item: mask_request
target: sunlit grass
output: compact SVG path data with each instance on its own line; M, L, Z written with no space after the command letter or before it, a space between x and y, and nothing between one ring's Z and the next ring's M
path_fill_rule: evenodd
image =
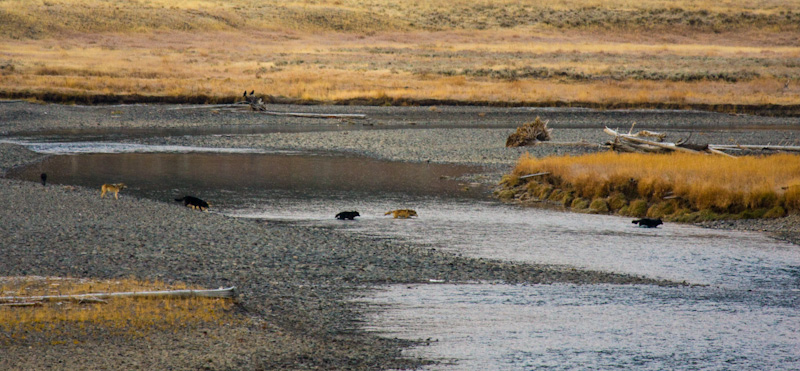
M154 330L176 330L206 323L232 323L236 319L229 313L233 305L232 300L208 298L120 298L107 299L106 303L43 302L34 306L10 306L0 305L0 335L0 343L22 341L43 341L52 342L79 341L97 330L112 335L141 337ZM130 279L107 280L70 279L51 277L0 277L0 296L16 296L67 295L97 293L188 289L187 285L179 284L169 285L158 282L147 282Z
M429 99L510 103L618 104L727 105L800 104L800 47L796 43L800 17L800 1L767 0L751 3L718 3L707 1L622 1L565 0L548 3L504 0L489 2L458 1L443 3L426 0L403 2L385 0L229 1L166 1L112 2L96 0L63 0L41 1L6 0L0 3L0 95L26 98L41 97L57 101L92 102L81 97L135 95L205 99L209 102L234 99L245 89L292 100L337 101L355 99L398 101ZM729 22L722 25L692 26L681 18L703 18L705 22L741 16L742 11L768 15L775 19ZM645 24L615 23L634 10Z
M798 28L792 15L800 11L800 2L775 0L724 2L679 0L655 0L635 1L621 0L601 1L595 0L525 1L510 0L476 1L459 0L444 2L429 0L406 1L388 0L298 0L290 1L268 0L184 0L180 1L158 0L115 2L96 0L6 0L1 3L0 34L18 37L45 37L66 31L89 32L147 32L165 30L211 31L245 29L286 29L306 31L378 32L393 30L433 30L510 28L533 24L558 28L632 28L653 27L721 29L739 29L744 27L775 28Z
M589 155L539 158L524 156L520 159L514 171L515 176L545 172L551 175L533 179L537 184L526 187L540 193L542 186L556 188L575 197L589 200L602 199L610 203L614 197L618 203L617 210L628 205L628 201L642 200L652 207L646 212L652 216L679 218L691 212L708 211L720 214L738 214L750 212L742 217L764 215L772 209L772 216L781 216L787 212L800 212L800 156L784 154L765 156L747 156L736 158L717 156L682 154L620 154L608 152Z
M8 41L0 45L0 60L13 67L0 71L3 83L0 89L6 92L47 92L67 96L98 95L203 96L223 98L237 97L245 88L263 94L298 99L333 101L357 98L431 99L497 102L547 103L552 101L609 104L621 103L724 104L798 104L800 97L794 90L783 89L786 76L800 75L799 68L788 63L800 54L800 47L748 47L710 50L723 60L718 65L698 66L696 71L676 71L650 61L649 55L664 55L658 48L649 53L645 44L640 51L628 44L605 43L581 46L571 41L568 47L556 39L539 45L546 52L522 52L507 54L518 48L528 48L516 42L489 44L489 34L480 34L474 44L461 43L454 46L436 41L462 37L449 34L426 34L422 45L405 35L356 38L341 34L333 35L264 33L259 35L269 43L226 32L205 35L163 34L155 39L115 35L88 35L68 41L52 40ZM702 78L708 69L721 68L720 73L738 74L736 63L760 76L733 82ZM555 71L551 77L510 77L505 74L531 66ZM685 73L700 74L697 81L680 81L641 79L638 74L660 74L677 80ZM674 49L693 58L704 58L709 51L678 45ZM752 64L763 52L781 57L763 65ZM556 73L562 70L590 77L586 79L564 78ZM572 48L565 58L556 52L560 46ZM616 71L622 71L624 79L610 78ZM607 59L601 65L595 63L597 58ZM503 55L494 55L492 50L502 50Z

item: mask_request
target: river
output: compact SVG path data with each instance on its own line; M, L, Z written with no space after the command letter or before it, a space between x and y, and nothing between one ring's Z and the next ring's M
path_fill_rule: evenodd
M212 211L232 216L331 226L353 233L419 243L467 256L518 261L633 274L694 284L683 287L592 285L509 285L491 282L442 284L448 277L431 277L431 284L381 286L359 300L381 309L370 315L367 329L391 337L430 339L429 344L407 350L407 355L443 361L429 369L457 370L604 369L800 369L800 248L755 233L715 230L669 223L655 229L638 229L626 218L511 206L489 199L485 186L464 180L464 176L480 172L480 167L401 163L308 153L147 146L93 142L51 143L26 143L36 151L61 154L9 176L34 180L44 171L52 183L95 187L105 182L127 182L131 194L168 202L187 193L213 201ZM396 220L383 214L396 208L414 208L420 216L414 220ZM358 210L362 216L354 221L337 221L332 216L343 210Z

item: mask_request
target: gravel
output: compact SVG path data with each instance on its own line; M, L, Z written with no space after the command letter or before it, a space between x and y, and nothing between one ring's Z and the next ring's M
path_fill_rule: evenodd
M188 329L180 332L157 332L145 338L101 338L52 346L16 342L5 346L0 369L91 368L232 369L290 368L295 369L375 369L415 367L427 361L400 356L408 341L384 338L358 330L366 310L350 300L368 292L373 286L391 283L463 282L558 283L678 284L618 274L460 257L439 251L432 246L349 235L332 229L234 218L128 196L100 199L97 190L0 179L0 271L4 274L104 278L131 277L186 283L209 287L236 285L243 293L237 315L250 319L237 326ZM623 128L636 121L638 126L688 131L687 125L696 121L695 137L755 143L767 139L775 142L797 140L799 132L791 120L710 114L701 112L577 111L513 109L474 107L386 107L274 106L274 110L316 112L367 113L371 119L354 122L287 117L144 105L92 107L21 104L0 104L0 130L6 137L35 136L68 139L77 129L102 139L150 143L342 152L400 161L482 164L494 175L507 170L524 150L541 155L587 151L541 146L523 149L504 149L505 137L519 124L539 116L551 120L555 141L603 141L602 126L617 121ZM37 162L45 157L13 144L0 144L0 170ZM714 130L727 125L766 127L771 130ZM796 217L774 232L797 230Z

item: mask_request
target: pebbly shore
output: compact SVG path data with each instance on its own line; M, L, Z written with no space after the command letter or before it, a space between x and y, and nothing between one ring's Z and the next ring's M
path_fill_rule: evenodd
M617 274L459 257L425 245L349 235L329 228L238 219L133 197L99 199L97 190L0 179L0 271L4 276L27 275L105 278L132 277L207 286L237 286L243 295L236 314L252 319L239 326L200 328L174 333L157 333L145 338L101 338L76 344L45 346L20 342L5 347L0 369L128 368L193 369L366 369L413 368L427 361L403 358L400 351L411 343L362 332L359 326L365 310L351 301L378 285L399 283L458 282L499 282L529 284L559 283L679 284ZM315 119L187 107L141 105L90 107L14 103L1 105L0 140L24 141L28 138L91 138L135 143L296 150L359 155L395 161L473 164L486 166L489 182L494 181L526 151L534 155L573 154L600 149L545 146L506 150L505 137L518 125L539 116L551 122L554 140L603 142L603 126L657 128L711 142L769 143L798 141L800 132L791 119L723 115L689 111L601 111L466 107L395 107L275 106L270 109L287 112L365 113L366 120ZM32 164L45 158L16 144L0 143L0 170ZM785 219L786 225L769 224L775 232L797 237L797 219ZM768 229L745 221L719 227Z

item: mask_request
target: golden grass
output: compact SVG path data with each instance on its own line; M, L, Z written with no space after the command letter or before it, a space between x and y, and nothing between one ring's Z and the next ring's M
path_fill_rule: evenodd
M67 101L86 96L206 97L207 101L232 100L245 89L292 100L339 101L352 99L385 100L453 100L484 103L545 103L616 105L800 105L800 1L719 2L693 1L562 0L548 3L506 0L479 2L461 0L443 3L426 0L407 2L383 0L234 1L162 0L115 2L96 0L59 0L37 1L7 0L0 3L0 96L37 97ZM717 19L741 16L742 11L776 18L729 22L724 25L694 26L681 23L683 18ZM637 12L646 25L613 23L627 17L625 12ZM530 22L552 16L550 23ZM582 20L583 24L571 25L570 20Z
M605 198L623 195L629 200L642 199L653 205L664 203L664 197L668 196L670 205L660 205L671 208L667 214L674 214L684 209L691 211L710 210L719 213L741 213L747 210L766 210L779 207L786 211L800 211L800 156L784 154L730 158L719 156L695 155L678 153L661 155L645 154L620 154L609 152L580 156L535 158L528 155L521 157L513 173L518 176L540 172L550 172L549 177L536 177L539 181L573 192L575 197L588 199Z
M404 1L392 0L296 0L292 1L270 0L237 0L225 1L203 0L155 0L120 2L97 0L4 0L0 5L0 34L18 37L44 37L67 31L90 32L145 32L163 30L211 31L245 29L286 29L308 31L378 32L392 30L433 30L511 28L533 24L547 27L566 28L650 27L659 26L674 28L683 26L724 29L758 26L762 28L795 28L793 15L800 10L800 2L775 0L724 2L681 0L649 0L641 1L617 0L605 1L593 0L527 1L509 0L475 1L461 0L442 2L431 0Z
M150 37L118 35L84 35L71 40L8 40L0 44L0 62L12 67L1 71L3 93L43 92L67 95L120 95L237 97L245 88L263 94L298 99L333 101L358 98L431 99L489 102L547 103L554 102L597 103L607 105L626 103L645 105L653 103L686 104L799 104L798 86L782 89L787 75L800 80L800 68L789 63L800 56L800 47L771 46L711 47L705 49L692 45L672 45L665 48L627 43L600 43L580 45L574 40L553 39L538 44L534 52L528 44L515 41L490 43L492 31L477 35L472 45L451 33L424 34L417 38L403 34L354 37L343 34L307 34L259 33L252 39L245 35L225 32L200 35L171 33ZM698 80L680 81L683 71L653 62L653 56L669 56L684 64L710 59L718 61L705 66L700 63L693 72ZM703 78L704 74L716 68L721 73L736 73L737 68L750 69L759 77L730 81ZM524 72L531 65L554 73L549 77L512 77L509 73ZM638 70L663 78L641 79ZM586 78L571 78L558 75L559 70ZM753 60L764 60L763 65L753 65ZM448 44L449 39L458 39L460 43ZM608 61L609 52L616 57ZM595 64L601 58L605 64Z
M145 336L152 330L172 330L194 326L205 323L232 323L234 319L229 312L233 305L230 300L206 298L161 298L157 299L113 298L102 304L98 303L82 304L71 302L45 302L40 305L27 307L0 306L0 335L0 343L19 341L45 341L53 343L78 341L94 331L101 329L111 335L132 336ZM110 280L71 279L52 277L0 277L0 296L28 296L82 294L101 292L118 292L187 289L183 284L167 285L160 282L145 282L132 279Z

